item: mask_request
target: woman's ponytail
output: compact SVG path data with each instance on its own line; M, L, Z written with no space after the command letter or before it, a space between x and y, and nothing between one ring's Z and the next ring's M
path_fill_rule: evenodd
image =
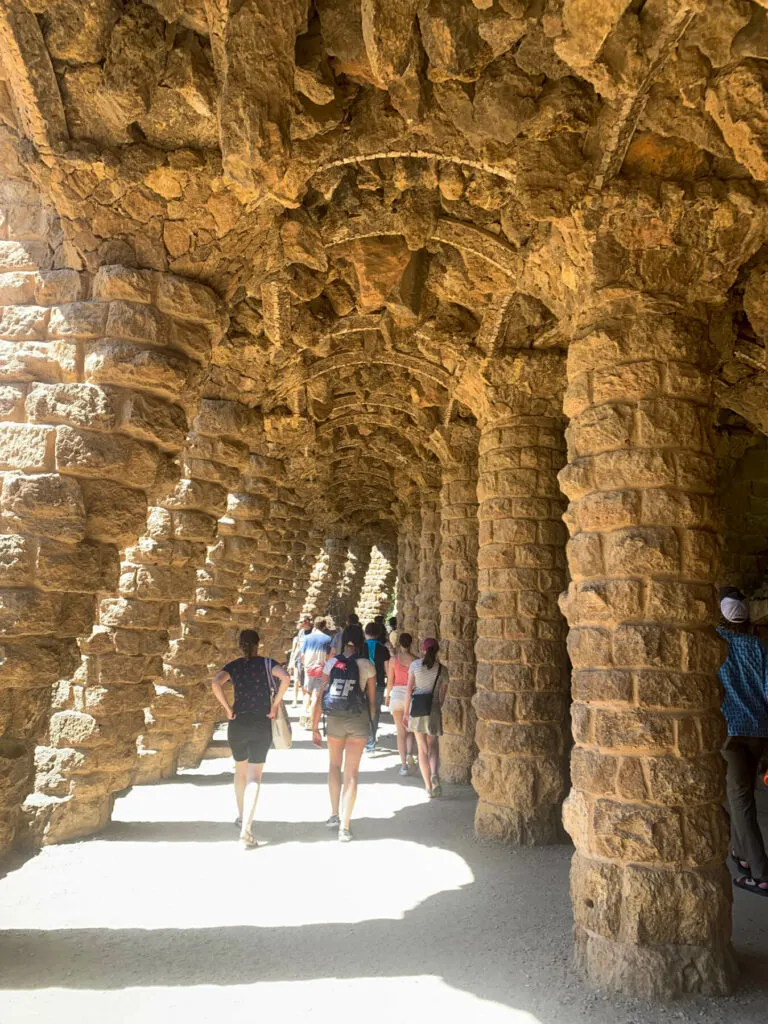
M437 651L436 647L429 647L425 653L423 654L422 663L425 668L430 669L433 667L436 661Z
M238 642L241 651L246 659L250 659L256 656L260 642L260 637L257 631L249 629L240 632Z

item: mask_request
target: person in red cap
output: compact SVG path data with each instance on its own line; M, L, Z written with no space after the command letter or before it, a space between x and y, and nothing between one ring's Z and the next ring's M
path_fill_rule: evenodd
M441 711L448 685L448 671L438 658L439 645L435 638L427 638L422 643L422 658L417 659L410 664L405 700L404 726L413 732L417 739L419 765L428 795L432 798L440 796L441 790L439 775L439 737L442 733L442 722Z

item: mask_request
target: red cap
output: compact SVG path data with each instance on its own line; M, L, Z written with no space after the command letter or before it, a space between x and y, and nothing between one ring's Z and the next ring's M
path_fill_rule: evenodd
M439 647L438 641L434 638L427 638L423 640L421 647L423 653L432 648L438 649Z

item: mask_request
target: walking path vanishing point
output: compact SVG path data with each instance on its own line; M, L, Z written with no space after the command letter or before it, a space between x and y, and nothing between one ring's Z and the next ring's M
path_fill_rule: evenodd
M584 988L570 966L569 847L516 849L481 844L472 839L473 793L468 787L446 787L446 797L430 804L416 779L400 779L392 750L365 759L352 844L342 845L321 824L327 815L326 753L313 749L306 733L297 730L294 750L270 753L255 832L267 845L247 853L236 844L230 760L212 760L163 784L136 788L117 802L113 823L95 839L46 849L0 881L0 1019L1 1023L153 1024L157 1021L353 1021L395 1024L424 1012L430 1020L525 1024L663 1024L680 1020L708 1024L764 1024L768 1002L768 906L756 897L735 893L735 945L745 967L744 988L730 1000L691 999L664 1007L600 997ZM391 725L384 728L383 743L395 747Z

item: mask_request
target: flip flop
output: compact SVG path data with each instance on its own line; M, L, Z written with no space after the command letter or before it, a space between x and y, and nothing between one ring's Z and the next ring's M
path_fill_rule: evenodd
M768 888L762 888L755 880L748 876L743 876L733 880L733 885L747 892L768 898Z
M749 871L749 865L746 861L739 857L732 851L730 855L730 858L733 864L741 871Z
M240 842L243 848L247 850L256 849L259 845L256 839L249 833L240 836Z

